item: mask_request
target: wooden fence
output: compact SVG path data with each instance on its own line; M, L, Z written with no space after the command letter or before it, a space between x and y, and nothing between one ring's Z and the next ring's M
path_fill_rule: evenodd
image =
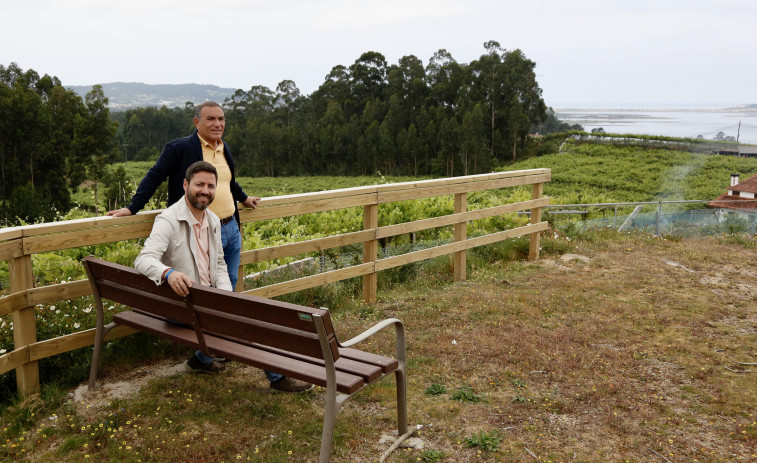
M253 222L356 207L363 207L363 229L348 233L242 252L241 265L363 243L363 263L246 291L256 296L271 297L356 277L363 278L363 296L366 304L376 301L377 272L442 255L453 254L455 281L465 280L466 249L530 234L529 259L539 258L540 233L549 226L541 220L543 207L549 205L549 197L542 197L543 184L551 179L550 169L525 170L344 189L285 196L262 198L257 209L239 210L242 226ZM41 305L92 294L87 279L39 287L35 286L31 255L85 246L142 238L149 235L154 217L161 211L149 211L132 216L120 218L102 217L0 229L0 260L8 260L10 291L0 299L0 316L12 315L14 349L0 357L0 375L15 369L18 393L23 397L39 390L38 360L94 344L94 328L38 342L34 308ZM454 194L454 213L405 223L378 226L379 205L393 202L406 201ZM454 226L454 242L431 248L378 259L378 240L444 226ZM532 200L468 211L467 193L532 184ZM530 224L469 239L466 235L466 223L471 221L530 209ZM133 334L132 328L120 326L109 332L107 339ZM240 277L237 290L242 290L244 279Z

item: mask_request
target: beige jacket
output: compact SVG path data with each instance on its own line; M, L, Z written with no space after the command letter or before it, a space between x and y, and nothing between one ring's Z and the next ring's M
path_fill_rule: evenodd
M152 230L134 264L136 269L159 285L163 283L162 274L169 268L173 268L186 274L195 282L199 284L200 279L196 256L199 250L195 235L192 230L191 213L183 197L160 214L155 219ZM210 274L211 286L221 289L232 290L226 264L224 259L222 246L220 221L217 215L206 209L208 225Z

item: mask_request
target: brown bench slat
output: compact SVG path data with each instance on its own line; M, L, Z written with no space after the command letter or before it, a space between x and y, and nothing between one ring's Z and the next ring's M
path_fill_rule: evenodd
M170 288L165 288L169 294L167 295L153 294L159 288L152 283L153 287L152 289L153 293L142 290L135 290L123 284L117 283L110 281L98 280L97 283L101 297L108 299L133 308L137 310L185 323L191 324L193 321L192 313L187 309L185 301L179 298Z
M91 265L96 265L96 280L99 284L100 281L109 281L122 283L124 286L152 293L156 293L173 297L179 300L182 300L166 285L156 286L153 281L145 277L131 267L129 267L119 264L99 260L95 261L94 258L89 260Z
M316 329L311 319L303 315L316 315L327 316L329 310L317 309L249 295L242 293L230 293L226 291L208 287L202 287L202 291L192 292L192 303L195 308L217 308L222 307L225 313L251 318L270 323L289 327L294 329L316 333ZM329 322L326 327L328 333L334 331Z
M399 364L398 360L393 358L349 348L340 347L339 352L342 357L368 364L375 365L381 368L384 374L395 371L399 368Z
M298 359L283 356L249 345L243 345L236 342L211 335L206 335L205 340L209 350L215 354L260 368L276 372L312 383L323 387L327 385L326 372L322 366L304 360L313 360L309 357ZM131 311L118 313L114 317L114 321L170 340L185 345L196 348L198 347L196 335L193 329L170 323L162 319ZM341 371L336 371L337 390L343 393L352 394L364 386L364 382L362 377Z
M291 351L300 354L311 357L322 357L323 353L318 335L314 332L300 330L262 321L252 318L231 314L224 311L195 306L199 323L204 332L221 333L226 337L253 341L255 343ZM312 319L308 324L313 325Z
M145 332L156 335L174 342L195 348L199 348L199 344L193 328L171 323L164 320L140 313L129 311L124 311L114 315L113 319L114 323L126 325Z
M380 378L383 374L381 367L368 363L354 360L342 357L335 361L335 370L362 377L366 383L371 383ZM230 340L248 345L280 355L306 361L323 367L326 364L322 358L318 358L306 357L283 350L250 342L235 338L230 339ZM213 332L213 335L224 338L226 336L219 336Z

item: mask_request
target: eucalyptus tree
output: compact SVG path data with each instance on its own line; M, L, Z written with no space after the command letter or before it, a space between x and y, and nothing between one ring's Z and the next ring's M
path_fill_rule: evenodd
M74 150L76 159L83 160L86 167L87 178L93 181L92 187L94 194L94 201L97 208L99 201L98 193L100 182L104 181L107 175L107 166L115 159L117 123L111 120L107 100L100 85L95 85L91 91L85 95L85 110L76 116L74 126Z
M455 114L456 106L460 89L465 85L465 69L452 56L449 52L444 49L439 49L431 58L426 68L426 74L427 84L429 88L429 100L427 106L438 107L444 109L444 117L448 117ZM441 122L441 119L436 122Z
M387 76L386 99L396 95L401 103L401 109L405 117L403 124L406 128L410 123L414 123L419 111L424 105L429 94L429 88L427 82L426 71L421 60L413 55L401 57L396 65L389 66Z
M350 74L351 91L355 104L355 110L358 111L365 106L366 103L374 101L378 98L383 98L383 92L386 85L386 81L387 63L385 58L381 53L371 51L363 53L349 68Z
M511 93L508 102L511 107L510 136L520 142L521 147L523 147L531 127L544 121L547 115L547 107L542 97L542 90L536 81L535 62L527 58L521 50L517 49L506 53L503 63ZM515 140L513 140L512 160L516 160Z
M65 212L70 208L70 194L68 188L69 175L82 166L68 160L75 134L72 120L82 109L81 100L71 91L64 89L58 78L45 75L41 77L33 70L23 71L15 62L6 67L0 64L0 194L0 221L10 224L40 220L53 220L56 211Z
M516 142L525 143L525 138L531 125L543 121L546 116L546 105L541 97L542 91L537 84L534 69L535 63L527 58L520 50L505 51L496 40L484 43L486 53L470 64L472 75L471 87L478 95L478 99L486 103L489 123L489 144L492 157L496 157L498 152L503 155L506 147L512 146L513 160L516 155Z

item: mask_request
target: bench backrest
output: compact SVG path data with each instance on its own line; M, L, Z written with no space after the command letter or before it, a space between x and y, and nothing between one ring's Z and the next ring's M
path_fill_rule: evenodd
M315 321L319 317L323 322L326 337L334 360L339 358L337 342L328 310L312 308L199 285L192 287L186 299L177 295L166 285L158 285L132 268L88 256L82 259L96 295L134 308L152 315L199 327L203 332L318 358L324 358Z

